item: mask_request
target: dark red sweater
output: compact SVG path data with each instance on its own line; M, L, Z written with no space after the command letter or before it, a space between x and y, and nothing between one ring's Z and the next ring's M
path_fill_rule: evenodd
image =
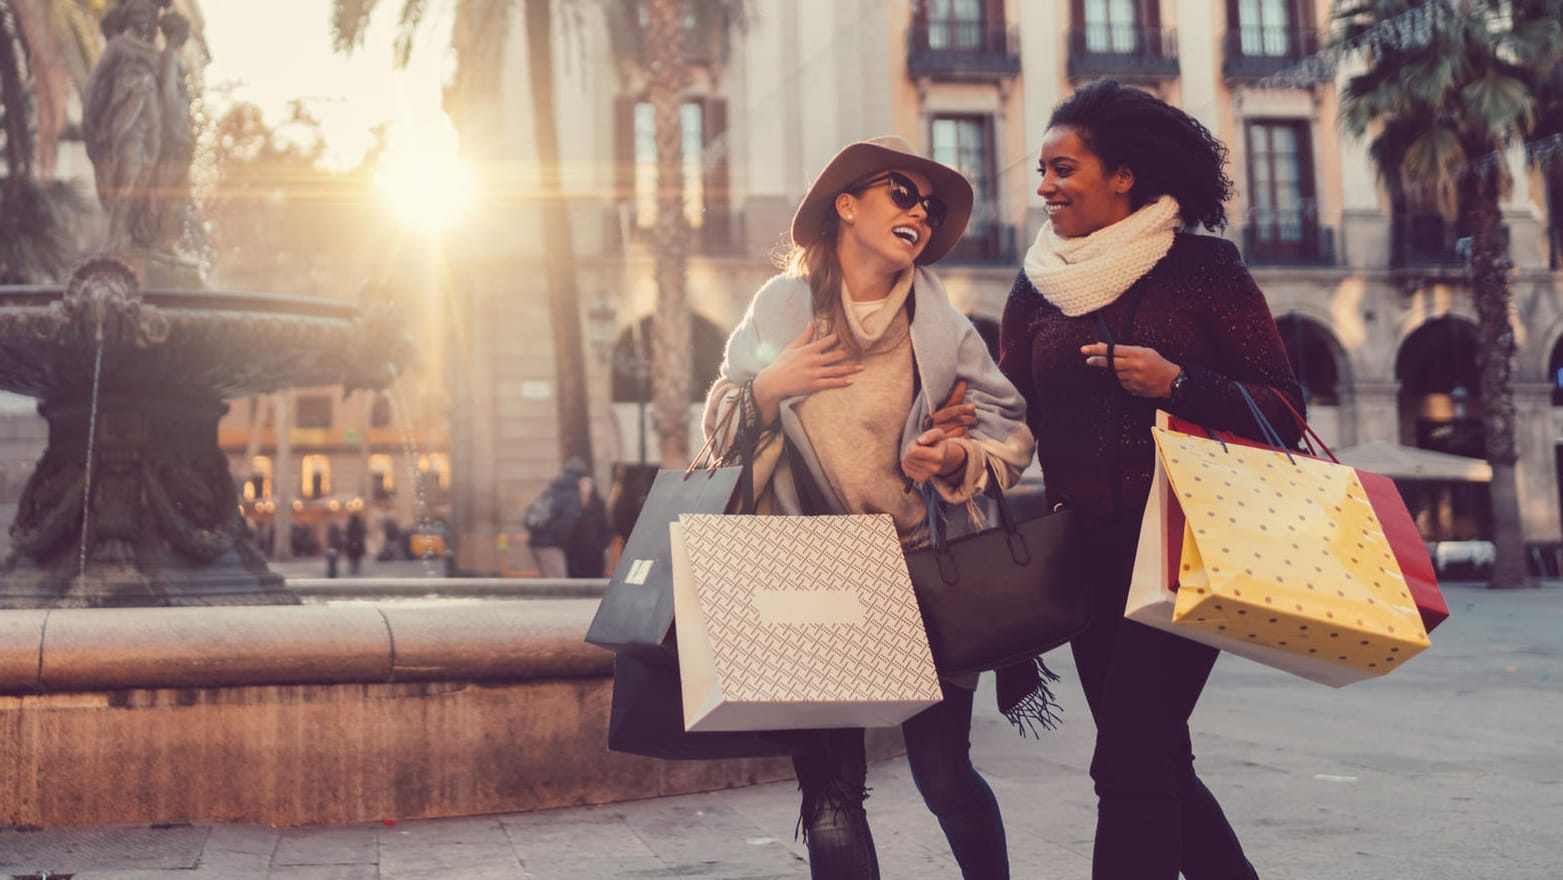
M1117 300L1101 310L1116 343L1152 347L1189 374L1178 404L1128 395L1105 369L1087 366L1079 347L1104 340L1094 313L1071 318L1043 298L1022 271L1012 289L1002 319L999 366L1024 397L1050 504L1061 500L1088 512L1107 513L1114 508L1112 480L1119 481L1119 501L1125 509L1143 504L1149 490L1155 455L1151 431L1158 408L1199 424L1258 438L1261 432L1233 381L1242 382L1289 446L1296 443L1301 430L1269 388L1279 389L1301 413L1302 397L1268 305L1232 243L1215 237L1179 233L1169 253ZM1130 329L1124 330L1130 303L1137 293L1140 300Z

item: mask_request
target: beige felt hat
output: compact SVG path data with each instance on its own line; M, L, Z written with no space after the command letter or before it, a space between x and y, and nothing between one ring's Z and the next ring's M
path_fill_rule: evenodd
M909 142L898 136L883 136L851 144L839 151L814 180L796 211L791 226L791 239L797 246L806 246L817 239L834 210L835 197L854 183L876 173L892 169L906 169L924 173L932 182L935 194L948 208L945 220L930 236L927 244L916 260L920 264L932 264L945 255L961 236L970 217L974 198L972 186L958 170L915 153Z

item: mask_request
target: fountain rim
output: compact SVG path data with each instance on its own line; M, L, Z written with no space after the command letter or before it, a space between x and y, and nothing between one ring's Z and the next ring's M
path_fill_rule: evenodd
M198 288L153 288L141 290L140 299L143 304L171 311L208 311L255 312L351 320L361 317L363 311L360 305L343 301L293 294ZM0 285L0 309L45 307L62 299L66 290L65 284L29 284L25 285Z

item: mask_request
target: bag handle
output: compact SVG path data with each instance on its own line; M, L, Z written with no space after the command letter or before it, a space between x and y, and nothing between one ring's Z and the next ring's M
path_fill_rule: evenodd
M726 460L735 451L741 452L736 463L741 468L738 481L738 488L740 495L739 514L754 514L756 507L756 495L754 486L753 467L754 448L752 443L747 450L729 450L726 456L716 456L715 451L715 440L718 435L724 433L731 422L744 405L744 392L741 388L738 398L706 438L705 442L685 470L684 477L686 481L691 478L697 468L704 469L708 478L718 469L729 465ZM702 468L701 461L706 462Z
M1285 407L1292 415L1296 423L1300 428L1312 454L1316 457L1327 457L1333 462L1338 464L1339 460L1297 410L1286 396L1273 386L1269 386L1269 390Z
M1295 459L1277 431L1264 414L1245 386L1240 382L1234 380L1234 384L1260 428L1265 442L1271 446L1272 450L1281 452L1287 456L1290 463L1295 464Z
M1030 561L1029 551L1019 531L1019 523L1008 501L991 459L986 459L985 464L988 480L984 493L994 500L999 514L1000 524L1007 534L1012 558L1019 565L1028 565ZM949 556L947 531L943 515L933 515L930 524L930 535L932 547L941 558ZM941 560L941 572L945 573L945 565ZM947 574L945 580L950 583L954 582Z

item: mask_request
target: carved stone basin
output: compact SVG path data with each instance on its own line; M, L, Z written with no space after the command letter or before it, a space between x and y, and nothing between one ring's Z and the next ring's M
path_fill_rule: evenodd
M49 445L25 487L11 531L13 555L0 566L0 608L147 605L288 604L296 601L266 565L239 517L237 491L217 442L217 422L227 409L223 399L300 386L343 384L349 389L385 387L412 355L394 314L365 315L350 305L302 297L200 290L140 290L135 274L119 261L98 259L81 266L66 286L0 286L0 389L40 398L39 412L49 421Z

